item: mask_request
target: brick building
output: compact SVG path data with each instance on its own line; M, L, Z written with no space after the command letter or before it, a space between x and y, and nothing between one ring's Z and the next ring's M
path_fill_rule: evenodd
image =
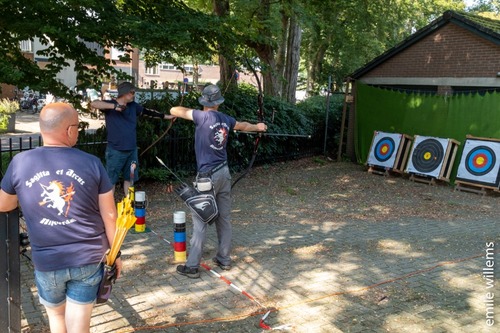
M350 108L347 143L347 153L354 161L355 157L355 134L358 123L364 121L359 115L359 102L366 98L358 87L380 88L381 96L386 90L396 91L406 94L422 94L419 96L450 97L465 94L481 94L500 91L500 21L494 20L471 14L448 11L441 16L400 43L357 70L349 77L354 98ZM399 124L392 124L389 128L397 128ZM409 111L403 105L401 112ZM377 103L385 104L382 97ZM358 154L357 160L363 159Z

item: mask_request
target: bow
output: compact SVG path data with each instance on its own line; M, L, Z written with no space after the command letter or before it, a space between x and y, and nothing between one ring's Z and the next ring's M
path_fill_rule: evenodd
M257 113L258 117L258 122L264 122L264 103L263 92L260 79L256 71L247 58L246 57L246 61L250 69L256 78L258 90L257 103L258 101L258 109ZM254 163L258 150L259 145L262 137L262 132L258 132L255 140L254 143L253 153L251 158L249 164L243 173L235 180L231 186L232 188L243 178L248 174L252 167Z
M166 136L177 118L172 118L169 125L165 131L152 143L145 149L143 150L139 156L140 157L144 155L147 151L153 147L165 136ZM181 100L179 105L181 106L183 102L184 96L184 94L181 94ZM179 89L179 93L181 93L180 91Z
M150 149L158 143L169 131L177 118L172 118L170 121L170 123L166 130L152 143L145 149L143 150L139 156L141 157L142 156Z
M311 135L291 134L270 133L264 132L256 132L234 131L237 133L251 134L256 136L254 143L253 153L249 164L241 176L237 178L234 182L231 187L232 188L243 178L247 175L252 167L255 160L260 142L263 136L273 136L292 137L296 137L311 138ZM258 91L257 102L258 100L258 109L257 113L258 117L258 122L264 122L264 97L261 82L257 73L254 67L250 63L247 57L246 61L249 67L256 79ZM274 112L273 117L274 119Z

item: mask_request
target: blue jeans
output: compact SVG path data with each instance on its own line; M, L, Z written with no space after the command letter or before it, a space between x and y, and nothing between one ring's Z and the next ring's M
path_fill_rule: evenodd
M106 168L107 172L112 184L116 184L122 175L125 181L130 181L130 167L133 161L136 163L136 168L134 174L134 182L138 180L138 156L137 149L132 150L128 151L122 151L116 150L108 146L105 153L106 164Z
M101 280L103 276L103 264L92 264L85 266L44 272L35 270L35 280L39 295L40 303L48 307L56 307L65 303L66 298L77 304L90 304L95 301Z

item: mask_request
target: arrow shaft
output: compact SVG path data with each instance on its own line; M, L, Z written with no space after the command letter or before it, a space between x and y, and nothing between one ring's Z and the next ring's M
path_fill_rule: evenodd
M255 135L269 136L286 137L296 137L311 138L311 135L291 134L272 133L262 132L257 132L237 131L233 131L236 133L246 134Z

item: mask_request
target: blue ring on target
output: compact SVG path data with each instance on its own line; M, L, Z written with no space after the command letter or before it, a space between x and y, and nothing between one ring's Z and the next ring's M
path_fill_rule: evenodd
M467 154L466 158L466 162L465 166L468 172L474 175L479 176L485 175L491 171L495 165L496 161L496 156L492 149L488 147L484 146L478 146L473 149ZM480 158L484 159L481 164L477 164L476 161Z
M389 137L385 137L381 139L380 139L375 146L374 153L375 158L380 162L384 162L390 159L393 154L395 150L395 143L393 139Z

